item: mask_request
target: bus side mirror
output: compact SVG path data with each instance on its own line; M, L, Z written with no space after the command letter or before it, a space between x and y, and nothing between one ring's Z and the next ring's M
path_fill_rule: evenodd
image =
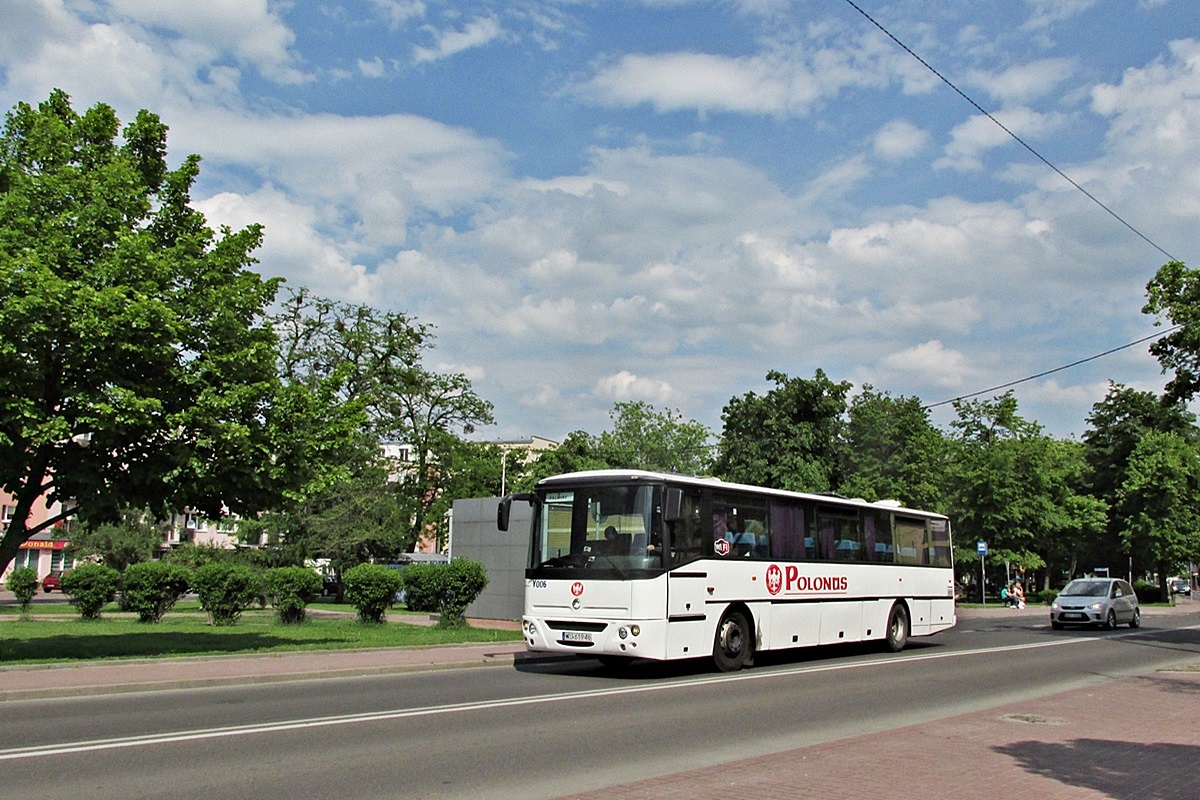
M516 500L528 502L532 505L536 502L536 495L529 493L518 493L520 494L508 495L500 500L497 511L497 528L501 531L507 531L509 528L512 501Z
M681 517L681 513L683 493L681 489L677 488L667 488L664 495L663 512L663 517L665 522L670 523L678 521Z
M506 496L500 500L497 510L497 527L499 531L507 531L509 527L512 500L511 496Z

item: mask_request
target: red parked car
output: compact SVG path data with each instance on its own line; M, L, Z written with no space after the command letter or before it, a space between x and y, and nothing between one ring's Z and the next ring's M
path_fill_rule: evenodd
M60 582L62 577L66 572L62 570L53 570L42 580L42 589L47 593L57 590L61 591L61 587Z

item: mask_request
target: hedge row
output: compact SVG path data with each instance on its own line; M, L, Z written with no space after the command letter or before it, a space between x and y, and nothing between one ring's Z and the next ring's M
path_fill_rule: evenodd
M83 563L63 575L61 588L84 619L98 619L102 608L120 596L123 609L135 613L141 623L156 623L189 591L196 592L213 625L233 625L252 604L269 599L284 624L300 623L306 619L306 606L321 592L322 580L315 571L302 567L278 567L260 571L244 565L214 561L192 570L172 562L157 561L132 564L123 573L98 563ZM406 592L410 610L438 612L440 626L463 625L465 610L488 584L484 565L458 557L446 565L412 565L401 570L366 563L346 571L342 577L348 599L364 623L383 622L387 610L395 605L400 592ZM25 611L36 593L38 584L35 570L25 567L12 570L7 583Z

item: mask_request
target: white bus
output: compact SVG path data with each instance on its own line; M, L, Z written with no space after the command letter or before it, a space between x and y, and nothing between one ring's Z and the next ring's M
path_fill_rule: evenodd
M507 531L512 501L529 502L533 509L522 628L528 651L583 654L614 666L635 657L668 660L711 656L719 669L731 672L751 663L755 652L878 639L894 652L902 649L910 636L932 635L956 624L950 524L946 516L901 507L895 502L872 503L830 495L798 493L653 472L604 470L560 475L540 481L532 493L505 496L498 507L498 528Z

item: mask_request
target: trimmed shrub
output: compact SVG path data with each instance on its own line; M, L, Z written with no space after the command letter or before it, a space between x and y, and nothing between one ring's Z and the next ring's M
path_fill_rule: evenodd
M1141 580L1133 582L1134 590L1139 602L1143 604L1162 603L1166 602L1163 593L1162 588L1156 584Z
M132 563L122 575L123 608L136 614L141 623L157 623L190 588L190 572L180 565L159 561Z
M243 611L257 601L261 594L262 577L260 573L243 565L213 561L198 568L192 573L192 587L198 594L202 606L209 616L211 624L216 626L236 624Z
M14 568L7 578L7 588L13 592L20 605L22 614L26 613L32 600L36 596L39 584L37 572L34 568L26 566Z
M442 583L441 577L448 564L426 563L414 563L406 566L399 572L402 583L405 605L409 611L434 614L438 612Z
M409 610L437 613L439 617L438 627L457 627L465 624L465 610L487 586L488 578L483 564L459 557L451 560L450 564L412 564L400 571Z
M120 573L113 568L92 562L86 562L75 567L63 575L61 581L61 588L85 620L99 619L103 607L115 599L121 580Z
M294 624L304 622L306 617L306 606L322 590L322 579L314 570L298 566L270 568L265 572L264 585L265 591L283 624Z
M1032 601L1040 604L1049 606L1058 596L1060 590L1041 590L1033 594ZM1031 601L1027 598L1027 604Z
M342 576L346 599L356 608L360 621L367 623L380 623L384 621L386 610L395 604L396 596L402 585L400 576L398 571L379 564L361 564L344 572Z

